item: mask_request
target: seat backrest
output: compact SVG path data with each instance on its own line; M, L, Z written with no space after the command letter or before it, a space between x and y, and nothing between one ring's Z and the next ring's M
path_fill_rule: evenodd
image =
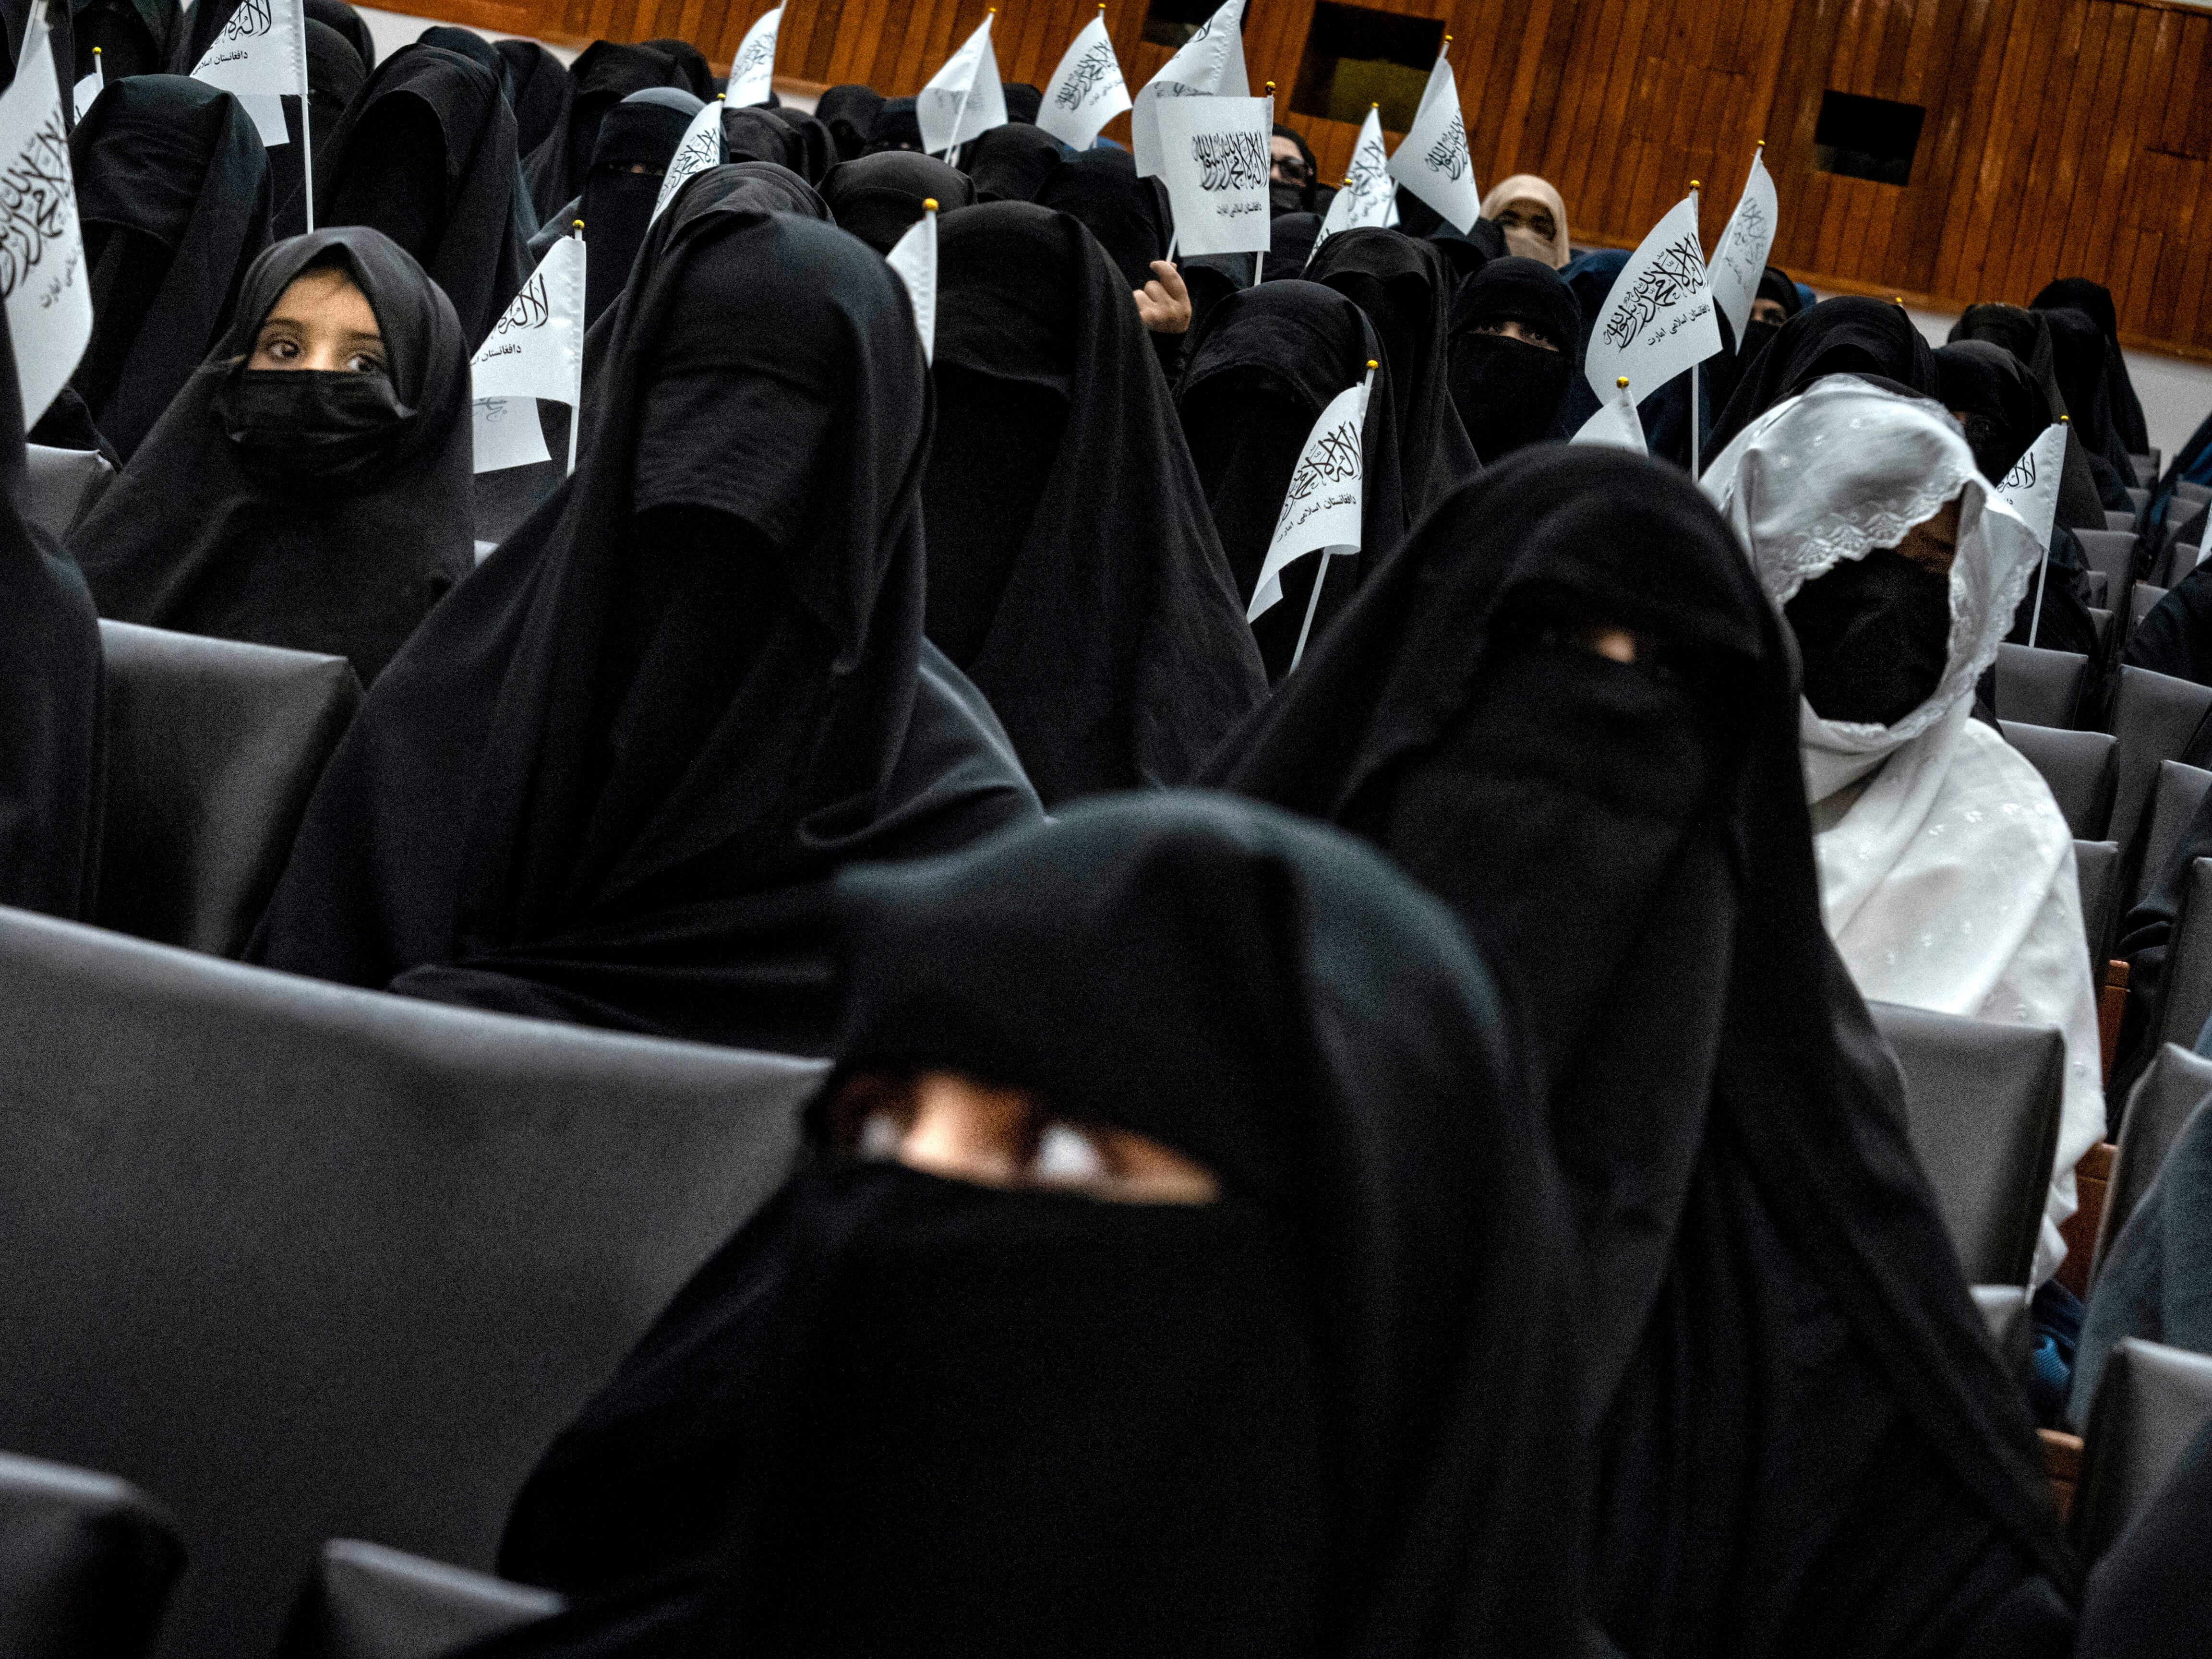
M2212 1013L2212 857L2193 859L2182 886L2182 900L2168 942L2159 997L2159 1024L2154 1040L2193 1048Z
M2055 1155L2063 1078L2064 1044L2057 1029L1985 1021L1891 1004L1872 1003L1869 1009L1904 1073L1909 1133L1932 1186L1970 1284L2027 1285Z
M2080 592L2084 605L2094 616L2098 611L2109 609L2114 591L2107 572L2093 569L2081 573Z
M2212 772L2170 759L2159 762L2150 801L2142 866L2130 902L2138 902L2153 884L2183 838L2212 783Z
M2175 495L2181 499L2200 507L2212 502L2212 487L2185 479L2177 481L2175 487Z
M2212 703L2212 688L2124 664L2114 707L2113 729L2118 739L2114 808L2106 835L2127 848L2130 844L2142 814L2148 810L2160 762L2181 755Z
M114 477L116 470L99 452L68 449L33 443L26 445L27 477L26 516L58 539L64 538L76 523L97 502Z
M2111 734L2061 729L2001 718L1999 726L2004 738L2037 768L2077 839L2100 839L2110 814L2114 781L2116 740Z
M2163 586L2155 586L2147 582L2138 582L2130 592L2129 627L2131 632L2165 597L2169 589Z
M228 957L240 953L281 874L313 787L362 700L361 686L346 659L103 621L106 802L96 918L102 927Z
M2137 539L2131 529L2116 531L2081 531L2075 533L2083 548L2090 571L2101 573L2106 577L2106 594L2116 601L2131 578Z
M2066 727L2071 721L2088 659L2084 654L2007 643L1999 646L1996 667L1996 712L2002 719L2052 727Z
M2086 939L2089 948L2093 981L2100 983L2112 935L2119 863L2118 842L2075 841L2077 877Z
M2201 555L2201 546L2180 539L2177 537L2166 541L2149 573L2150 579L2162 592L2167 591L2196 568Z
M820 1063L550 1024L323 984L8 909L0 915L0 1426L22 1451L114 1471L157 1493L175 1510L190 1558L159 1653L207 1656L270 1651L295 1587L326 1539L361 1537L488 1571L510 1501L546 1444L608 1377L673 1292L787 1176L796 1144L796 1110L823 1075Z
M0 1652L13 1659L131 1659L148 1651L185 1557L173 1523L153 1500L125 1481L108 1474L0 1453Z
M2155 453L2145 454L2130 452L2128 458L2138 484L2154 489L2158 479L2160 470Z
M2069 1521L2074 1542L2084 1562L2094 1562L2154 1494L2180 1454L2212 1413L2212 1358L2131 1337L2118 1342L2105 1365L2089 1413L2084 1441L2081 1475Z
M492 1636L550 1617L566 1604L554 1593L358 1540L341 1540L327 1543L291 1620L276 1659L436 1659Z
M2089 1277L2092 1288L2115 1240L2152 1184L2171 1147L2196 1107L2212 1094L2212 1060L2201 1059L2185 1047L2170 1042L2158 1048L2128 1095L2095 1243Z
M2139 516L2149 503L2151 489L2139 483L2123 486L2132 504L2135 514Z
M1969 1289L1993 1343L2014 1375L2017 1376L2024 1368L2030 1352L2029 1297L2025 1285L1973 1285Z
M2109 508L2103 511L2106 532L2122 532L2133 530L2137 514L2133 510L2124 512ZM2094 532L2076 531L2077 537Z
M2117 613L2103 605L2093 605L2085 608L2095 634L2096 649L2100 655L2110 648Z

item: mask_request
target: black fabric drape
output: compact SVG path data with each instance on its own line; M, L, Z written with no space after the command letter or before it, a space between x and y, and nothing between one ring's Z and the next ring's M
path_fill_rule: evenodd
M1565 1656L1577 1652L1576 1467L1559 1197L1492 978L1443 910L1350 840L1242 802L1176 795L1085 804L1063 819L923 869L855 872L839 884L848 992L839 1075L944 1068L1034 1092L1056 1116L1134 1130L1206 1164L1222 1188L1212 1205L1118 1205L1078 1194L997 1191L834 1155L814 1108L808 1167L696 1275L529 1480L508 1526L501 1568L578 1596L576 1610L477 1650L503 1656L896 1652L913 1656ZM900 1290L855 1304L851 1285L896 1246ZM896 1332L907 1365L863 1363Z
M2143 410L2128 370L2118 336L2116 308L2110 289L2085 277L2068 277L2054 281L2039 292L2030 304L2034 310L2070 308L2083 313L2096 324L2106 342L2106 386L2111 416L2128 453L2146 455L2151 451ZM2135 481L2130 474L2125 481L2131 485Z
M2136 627L2124 645L2122 659L2125 664L2212 686L2212 564L2200 564L2184 575Z
M923 202L935 199L940 216L973 204L975 193L970 179L940 160L914 153L886 151L839 163L824 178L819 188L838 225L886 254L923 214Z
M1948 336L1949 342L1983 341L2011 351L2044 393L2048 421L2071 416L2057 374L2055 346L2046 314L2016 307L1979 303L1968 308ZM2106 463L2094 455L2081 433L2069 432L2057 520L2075 530L2103 530L2105 498L2118 489L2120 507L2128 507L2128 499Z
M378 59L373 33L356 10L343 0L303 0L304 15L337 31L350 45L360 59L365 74L376 69Z
M1294 279L1243 290L1215 307L1189 339L1188 365L1177 392L1178 415L1241 600L1249 605L1304 447L1321 412L1336 396L1364 378L1366 362L1382 357L1374 327L1352 301L1322 285ZM1355 556L1330 556L1312 630L1316 640L1365 579L1402 539L1407 518L1400 478L1394 401L1389 396L1387 368L1378 368L1362 434L1362 548ZM1304 556L1281 574L1283 598L1251 624L1271 682L1286 672L1304 623L1321 556Z
M703 54L690 42L678 39L664 37L649 40L641 44L650 49L659 52L677 63L683 76L682 86L703 101L715 98L718 89L712 70Z
M965 209L941 222L933 376L940 413L923 492L930 532L927 632L990 698L1048 805L1106 789L1182 782L1224 732L1264 695L1265 674L1162 376L1129 289L1098 242L1073 218L1030 204L996 203Z
M746 106L732 107L725 105L720 119L726 157L732 161L748 160L770 162L799 173L804 164L803 149L797 133L773 112L764 108Z
M374 689L325 775L251 954L271 966L443 1000L755 1046L823 1050L831 1019L823 883L843 863L939 853L1036 814L1035 799L978 713L919 670L923 570L918 485L932 422L927 376L907 301L883 261L830 227L711 194L719 168L691 181L648 234L637 274L615 309L576 474L478 568Z
M1264 259L1262 270L1265 282L1304 277L1322 219L1316 214L1299 212L1273 214L1270 225L1270 248Z
M1456 283L1451 265L1435 245L1389 229L1367 228L1337 233L1322 244L1305 269L1304 276L1344 293L1364 310L1382 337L1395 400L1402 479L1409 514L1416 517L1480 471L1480 464L1450 398L1449 322Z
M1743 374L1711 433L1703 453L1710 461L1757 418L1826 375L1844 374L1880 376L1922 396L1936 397L1938 385L1933 351L1901 305L1857 296L1842 296L1821 302L1792 317Z
M545 47L532 40L503 40L494 43L495 49L506 62L510 100L516 122L518 150L526 161L554 133L565 128L574 97L574 85L567 66ZM545 216L541 211L535 216L544 223Z
M1576 1217L1583 1372L1577 1407L1601 1460L1590 1563L1596 1615L1626 1655L1956 1653L1978 1626L2025 1604L2057 1610L2074 1571L2057 1534L2032 1425L1983 1328L1906 1133L1899 1076L1824 930L1801 766L1795 657L1726 524L1690 481L1653 460L1615 452L1544 447L1509 459L1425 518L1282 692L1208 769L1234 788L1353 829L1447 899L1499 964L1532 1042L1546 1115ZM1623 664L1576 642L1598 623L1632 629L1637 656Z
M356 51L341 33L312 17L306 23L309 91L308 106L310 135L316 155L326 153L347 109L367 80L367 71Z
M94 307L94 334L71 380L100 430L124 459L133 453L230 322L246 272L270 242L270 185L266 154L252 121L230 94L198 82L165 74L129 76L107 88L71 137L70 149Z
M166 72L182 15L161 0L74 0L70 9L76 79L81 79L93 71L94 49L99 48L104 76L110 82L131 76Z
M610 110L633 93L658 86L689 90L683 67L665 53L646 47L599 40L585 50L569 68L570 90L567 116L523 160L524 174L539 224L549 223L565 204L582 193L601 123Z
M1035 125L1011 121L986 131L967 144L960 155L961 167L975 182L980 200L1036 201L1061 165L1066 150L1060 142Z
M2045 313L2051 338L2054 371L2071 419L2094 459L2101 460L2120 488L2119 501L2112 501L2103 472L2099 473L2100 486L2107 506L2132 511L2124 491L2136 483L2127 447L2114 422L2109 393L2109 358L2117 353L2117 346L2109 347L2095 322L2077 309L2063 307Z
M1075 153L1049 174L1035 199L1039 204L1067 214L1080 222L1105 249L1133 293L1153 279L1152 262L1166 258L1170 234L1170 218L1162 186L1154 179L1138 177L1133 156L1120 149L1095 149Z
M820 119L788 106L769 106L766 112L788 127L796 137L795 160L788 165L809 183L818 187L830 169L840 159L835 139Z
M327 153L316 155L319 216L327 226L362 224L381 230L419 262L452 301L471 351L489 333L530 274L526 242L536 222L520 193L514 118L496 78L479 63L441 47L414 44L398 52L374 73L347 113Z
M1580 367L1577 351L1583 330L1578 303L1556 270L1534 259L1508 258L1488 261L1460 286L1450 315L1450 387L1453 401L1477 454L1486 465L1532 443L1571 434L1560 428L1566 393ZM1542 336L1548 346L1501 335L1495 325L1510 320Z
M838 161L852 161L866 152L877 112L885 102L882 95L867 86L847 82L827 88L817 100L815 115L825 125L836 146Z
M413 44L441 48L453 52L473 62L486 71L512 104L507 58L498 52L489 40L471 30L443 24L424 28Z
M1001 91L1010 124L1034 125L1042 109L1042 89L1032 83L1015 82L1001 82Z
M323 230L272 246L247 270L230 326L69 541L104 615L125 621L349 657L368 684L441 597L470 569L471 439L467 353L450 301L416 263L378 231L349 226ZM368 299L387 350L391 374L246 370L263 321L293 280L314 264L337 263Z
M872 152L892 150L921 151L922 144L915 100L911 96L888 100L880 104L871 124L867 150Z
M670 163L702 103L681 88L656 88L632 94L608 112L600 125L578 214L585 222L586 272L586 322L588 327L612 306L628 279L643 241Z

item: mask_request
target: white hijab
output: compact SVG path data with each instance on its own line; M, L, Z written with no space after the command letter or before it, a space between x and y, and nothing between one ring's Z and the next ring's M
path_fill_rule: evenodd
M2074 1165L2106 1128L2094 998L2084 945L2070 830L2034 767L1970 714L1974 684L1994 659L2041 555L2032 530L1987 486L1955 422L1936 404L1850 376L1829 376L1753 422L1711 464L1704 486L1744 539L1762 586L1778 607L1836 565L1896 544L1950 500L1960 503L1947 664L1932 696L1891 726L1825 720L1801 702L1801 737L1808 800L1819 802L1863 780L1863 790L1815 841L1826 923L1856 984L1869 999L2060 1029L2069 1051L2059 1145L2034 1279L2045 1279L2064 1255L2056 1224L2075 1211Z

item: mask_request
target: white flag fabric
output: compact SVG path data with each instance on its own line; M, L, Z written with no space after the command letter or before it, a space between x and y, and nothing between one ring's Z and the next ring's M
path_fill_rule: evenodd
M1269 252L1272 247L1269 176L1273 100L1270 97L1204 96L1167 100L1155 115L1166 161L1161 176L1170 195L1179 250L1183 255Z
M1312 245L1315 252L1332 235L1342 230L1371 227L1386 228L1394 222L1395 185L1390 175L1389 162L1378 110L1371 106L1357 139L1345 181L1332 201Z
M935 211L926 210L921 216L900 239L885 258L905 285L912 303L926 362L933 362L933 340L938 258Z
M1698 241L1696 198L1692 194L1668 212L1647 234L1620 273L1593 326L1586 355L1586 378L1601 401L1609 396L1623 374L1646 397L1721 349L1718 319Z
M1366 386L1364 382L1346 388L1326 406L1311 431L1296 467L1248 610L1248 623L1265 613L1282 599L1280 573L1298 557L1318 550L1325 556L1358 553L1361 539L1364 483L1362 436Z
M1066 50L1046 88L1036 125L1073 149L1090 149L1103 125L1133 105L1102 11L1086 24Z
M17 368L25 428L35 423L73 374L91 337L93 315L59 82L41 8L27 27L16 78L0 97L0 288Z
M1242 43L1241 25L1245 0L1226 0L1135 97L1132 110L1132 149L1139 177L1158 176L1164 169L1156 117L1164 100L1195 96L1248 97L1249 88Z
M718 99L708 102L693 117L665 170L647 225L658 219L690 178L721 164L725 156L721 117L725 104Z
M72 94L73 106L77 118L81 121L104 86L104 68L100 49L94 47L94 66L92 71L80 79L74 88Z
M772 94L772 82L782 7L779 5L757 18L744 34L733 58L727 79L725 100L730 106L748 106L765 104Z
M916 96L916 114L926 152L937 155L1008 122L1002 83L991 34L993 16L988 12L984 21Z
M472 359L471 372L476 472L548 460L534 400L540 398L575 406L580 399L586 256L581 239L566 235L556 242Z
M1775 235L1778 207L1776 186L1763 163L1763 150L1755 150L1751 169L1739 201L1721 238L1708 272L1717 302L1729 322L1735 341L1742 342Z
M1569 440L1569 443L1620 447L1646 454L1649 449L1627 380L1620 379L1612 397L1604 400L1595 412Z
M1413 123L1390 161L1390 173L1396 181L1464 234L1469 232L1480 213L1480 194L1472 166L1455 75L1447 58L1440 54L1433 68Z
M2068 428L2063 422L2053 422L2037 438L1995 490L2026 522L2047 555L2052 538Z
M281 100L287 95L305 100L308 91L302 0L240 0L240 4L191 71L191 77L233 93L252 118L266 148L276 148L289 143Z

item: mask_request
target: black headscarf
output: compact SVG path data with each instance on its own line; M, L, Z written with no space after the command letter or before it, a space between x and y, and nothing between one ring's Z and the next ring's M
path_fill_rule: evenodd
M870 152L898 149L921 152L923 145L915 98L908 97L890 99L880 105L871 125L867 148Z
M1161 185L1154 179L1138 177L1133 159L1126 150L1092 148L1067 157L1048 178L1035 198L1039 204L1066 214L1081 222L1106 250L1133 293L1154 278L1150 264L1166 258L1171 221Z
M819 185L830 170L840 159L833 136L819 119L789 106L766 106L767 112L790 129L796 139L796 160L788 165L811 185Z
M106 617L163 628L349 657L363 684L370 683L438 599L471 568L468 355L450 301L416 263L376 230L345 226L273 246L248 269L230 326L69 542ZM325 263L343 268L370 302L382 336L391 373L247 369L263 321L295 278Z
M326 152L344 113L367 79L367 71L356 51L341 33L312 17L306 23L308 69L310 133L317 155Z
M851 161L866 152L875 117L885 100L882 95L866 85L846 83L828 88L817 100L815 114L827 127L836 146L838 160Z
M70 7L76 78L81 79L93 71L94 49L98 49L106 81L167 72L172 47L181 21L181 12L163 0L73 0Z
M1577 1650L1577 1449L1559 1400L1571 1389L1559 1184L1522 1091L1494 982L1444 911L1349 839L1242 802L1172 796L1095 803L962 858L840 881L849 990L837 1076L811 1112L805 1168L688 1285L525 1486L500 1553L503 1573L561 1587L580 1604L492 1650L505 1656L889 1652L923 1656L1506 1655L1555 1659ZM842 1077L936 1068L1031 1091L1055 1117L1130 1129L1204 1164L1220 1182L1212 1204L1123 1204L1050 1190L998 1190L837 1155L822 1126Z
M997 203L966 209L940 223L933 375L940 414L923 492L930 529L927 632L990 698L1047 805L1108 789L1179 783L1265 692L1265 675L1159 368L1129 290L1098 243L1073 218L1030 204Z
M2077 309L2065 307L2042 313L2047 318L2053 349L2053 368L2073 425L2085 441L2092 456L2101 459L2121 487L2121 500L2106 504L2125 509L2130 507L2124 490L2136 482L2125 444L2114 422L2110 403L2108 359L2118 352L2117 345L2110 347L2094 320Z
M71 137L70 151L94 306L94 332L71 380L100 431L125 459L131 454L228 324L247 268L270 243L270 186L266 151L251 120L231 94L186 77L149 74L125 77L107 88Z
M1042 108L1042 90L1032 83L1012 82L1001 82L1001 90L1009 123L1034 125Z
M961 155L961 167L975 181L980 200L1036 201L1060 167L1066 150L1059 140L1036 125L1011 121L981 134L967 145Z
M1305 276L1348 295L1366 312L1382 340L1397 407L1401 472L1409 514L1417 517L1445 494L1479 472L1481 467L1449 396L1449 318L1456 281L1450 265L1436 245L1388 229L1367 228L1337 233L1322 244L1306 269Z
M1865 297L1843 296L1826 301L1792 317L1754 361L1748 363L1704 446L1703 457L1709 462L1757 418L1826 375L1843 374L1878 376L1922 396L1936 397L1938 387L1933 352L1903 306Z
M717 92L714 77L707 59L696 46L684 40L663 37L649 40L641 44L668 57L677 63L683 76L682 86L703 101L713 99Z
M1559 430L1566 392L1577 375L1583 320L1575 296L1553 268L1533 258L1507 258L1487 261L1458 291L1450 315L1450 388L1454 404L1478 455L1486 465L1531 443L1570 434ZM1486 328L1508 320L1542 333L1552 349L1498 333Z
M1304 276L1322 221L1320 215L1302 211L1272 215L1270 225L1270 246L1263 263L1264 280L1270 282Z
M378 59L374 36L364 18L345 0L302 0L305 15L336 30L349 42L360 59L365 74L375 70ZM224 9L224 21L234 6ZM191 64L185 65L187 70L197 64L197 56ZM199 51L205 52L204 42Z
M574 86L568 68L559 58L535 40L502 40L494 43L494 48L506 62L508 94L516 121L518 149L526 159L553 133L565 127L574 96Z
M690 90L683 66L667 54L647 47L599 40L586 49L569 68L571 92L567 118L524 158L524 172L539 223L550 223L563 205L581 194L595 148L599 125L611 108L635 92L659 86Z
M585 221L586 272L586 320L588 327L611 307L629 277L645 236L670 163L702 102L679 88L657 88L632 94L609 112L600 126L578 215Z
M416 44L401 49L374 72L347 112L328 150L316 154L318 214L327 225L368 225L384 232L419 262L451 300L471 351L489 333L530 274L526 240L536 222L520 193L514 119L495 73L471 58L438 46Z
M1730 529L1689 479L1655 461L1612 450L1545 447L1510 458L1429 515L1217 769L1234 788L1353 829L1449 902L1504 970L1528 1033L1581 1255L1582 1423L1595 1435L1600 1462L1590 1556L1595 1614L1626 1654L1955 1653L2002 1603L2051 1610L2070 1582L2031 1424L1985 1334L1906 1132L1899 1076L1825 931L1802 781L1794 658ZM1638 660L1619 664L1571 642L1591 620L1633 629Z
M2051 283L2033 298L2032 307L2038 310L2071 308L2088 316L2098 326L2106 341L2106 386L2112 416L2128 453L2148 455L2150 448L2144 414L2127 368L2118 336L2117 312L2110 289L2086 277L2066 277Z
M2002 347L2015 356L2044 393L2050 421L2072 416L2057 377L2055 345L2047 314L2013 306L1987 303L1970 307L1947 337L1951 343L1978 339ZM2122 485L2107 464L2089 447L2081 433L2069 431L2057 520L2072 529L2103 530L2105 503L2116 497L2121 509L2132 506Z
M837 164L822 181L821 192L839 225L885 254L922 215L924 200L936 199L940 216L973 204L975 188L969 177L939 159L908 152L886 151Z
M434 46L455 52L483 68L505 94L509 91L508 60L496 51L488 40L471 30L450 25L439 24L424 28L417 36L415 44Z
M1176 395L1179 416L1241 599L1248 608L1304 447L1323 409L1382 356L1372 325L1352 301L1317 283L1294 279L1249 288L1220 302L1188 338L1187 367ZM1329 556L1313 637L1347 605L1367 574L1397 548L1407 518L1399 475L1395 418L1386 367L1378 368L1362 435L1362 548L1357 556ZM1271 682L1288 671L1322 559L1305 555L1282 573L1283 598L1252 624Z
M755 1046L825 1048L831 1012L822 883L843 863L942 852L1036 812L1035 799L951 674L921 672L922 537L917 493L932 422L927 374L904 293L882 260L827 224L757 209L738 190L715 196L726 167L695 178L654 224L616 311L575 476L507 538L436 616L368 698L319 787L252 953L271 966L445 1000Z

